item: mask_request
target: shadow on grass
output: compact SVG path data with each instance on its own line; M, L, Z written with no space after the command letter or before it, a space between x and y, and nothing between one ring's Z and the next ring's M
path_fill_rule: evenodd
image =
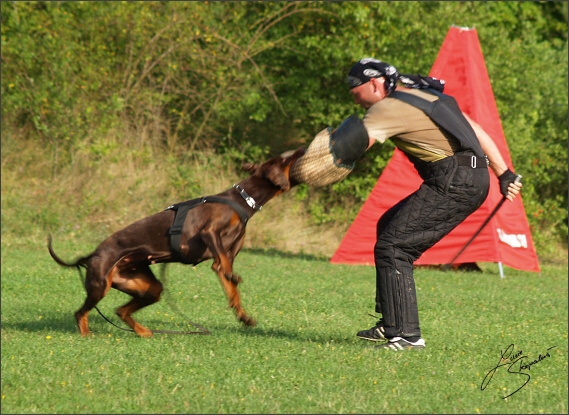
M242 252L272 257L276 257L286 259L299 259L313 261L324 262L328 262L329 258L325 256L319 256L310 254L298 253L298 254L287 252L282 251L272 248L243 248Z
M273 327L264 328L259 326L251 327L238 326L234 327L217 325L207 325L207 322L205 326L210 331L212 336L218 338L224 338L230 335L238 335L247 338L256 339L275 339L280 341L296 343L325 343L332 342L336 344L354 344L354 338L347 338L340 335L322 330L313 331L307 328L301 332L291 329L290 330Z
M301 333L290 330L276 328L246 327L217 324L210 325L206 322L199 323L211 333L202 337L211 338L224 338L236 335L248 338L271 338L296 343L322 343L333 342L337 344L353 344L354 340L324 332L313 332L308 330ZM14 330L26 333L41 333L54 332L66 334L75 334L79 336L78 330L71 318L52 318L39 321L2 323L2 329L7 330ZM155 333L155 336L172 336L195 335L186 332L191 331L200 331L198 327L179 324L171 325L158 320L148 320L140 323L153 330L167 330L175 331L179 333ZM137 336L127 326L122 327L120 322L114 322L116 326L102 320L100 316L94 317L89 327L94 335L104 335L116 333L128 333L133 336Z
M6 322L2 322L2 330L9 329L25 332L43 332L52 331L64 333L79 333L72 316L69 318L65 317L57 318L44 318L38 321Z

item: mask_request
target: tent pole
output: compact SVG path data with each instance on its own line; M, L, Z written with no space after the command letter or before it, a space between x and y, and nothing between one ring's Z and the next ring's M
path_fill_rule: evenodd
M498 265L500 274L500 278L502 278L503 280L504 276L503 267L501 262L498 262Z

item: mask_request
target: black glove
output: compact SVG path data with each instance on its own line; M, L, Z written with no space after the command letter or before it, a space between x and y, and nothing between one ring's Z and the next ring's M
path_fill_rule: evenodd
M517 175L510 170L508 168L503 174L498 177L499 182L500 186L500 190L501 194L505 197L507 197L509 184L513 183L518 179L518 175Z

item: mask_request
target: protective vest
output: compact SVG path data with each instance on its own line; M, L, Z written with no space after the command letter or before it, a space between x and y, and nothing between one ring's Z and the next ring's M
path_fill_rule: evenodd
M431 88L421 90L438 96L440 98L431 102L415 95L399 91L394 91L388 96L391 98L396 98L422 110L433 122L457 139L460 143L462 151L472 150L476 156L483 157L484 153L477 137L469 122L465 118L456 101L453 97L439 92Z

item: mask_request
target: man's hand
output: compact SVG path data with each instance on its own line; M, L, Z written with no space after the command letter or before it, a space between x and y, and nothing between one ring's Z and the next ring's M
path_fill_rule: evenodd
M522 186L521 180L521 176L514 173L508 169L498 177L500 186L500 191L502 195L510 201L513 201L517 195L520 191Z

